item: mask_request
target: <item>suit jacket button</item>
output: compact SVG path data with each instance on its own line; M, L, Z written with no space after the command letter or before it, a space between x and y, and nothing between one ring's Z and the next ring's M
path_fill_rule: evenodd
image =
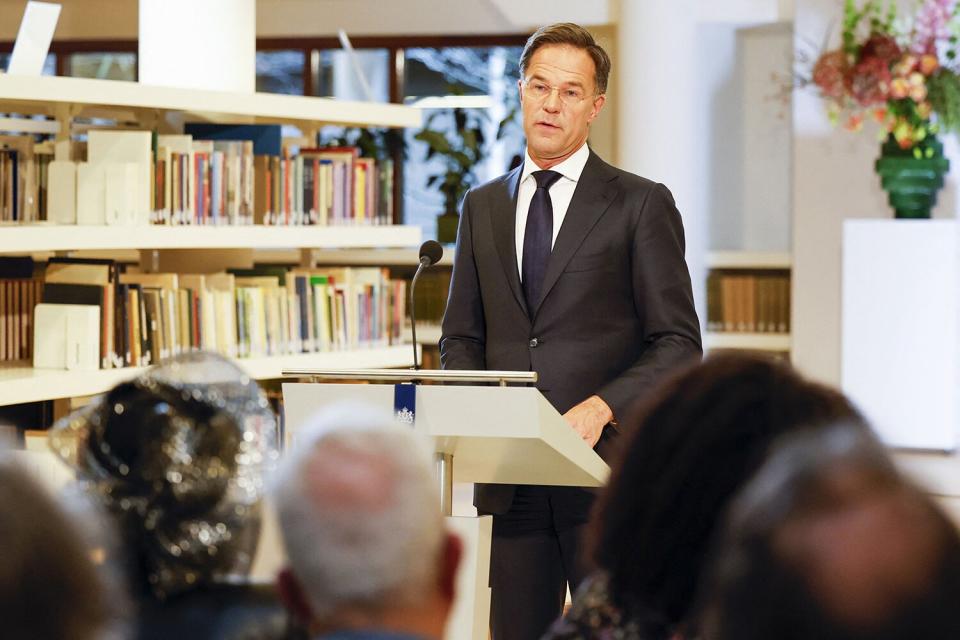
M529 347L532 348L536 348L539 344L539 339L537 338L531 338L529 342Z

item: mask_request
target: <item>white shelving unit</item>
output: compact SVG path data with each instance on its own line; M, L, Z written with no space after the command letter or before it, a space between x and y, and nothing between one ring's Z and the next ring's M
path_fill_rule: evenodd
M36 77L0 75L0 103L16 107L14 111L57 115L58 107L65 106L75 111L72 115L83 115L88 111L121 113L125 110L132 113L144 110L151 112L177 112L200 119L224 123L321 123L351 126L414 127L422 125L421 111L415 108L392 104L341 101L333 99L262 93L251 94L221 91L207 91L146 85L134 82L42 76Z
M713 269L790 269L792 265L792 255L788 252L729 251L714 251L707 254L707 267Z
M76 117L107 117L121 123L138 122L145 128L169 129L179 120L243 123L294 124L310 132L325 124L388 127L414 127L422 125L422 110L401 105L353 102L330 99L258 93L251 94L143 85L138 83L58 77L0 76L0 112L47 115L54 119L42 122L27 120L3 120L3 126L18 131L36 130L42 123L45 133L68 134ZM223 250L242 249L268 253L299 250L337 251L346 249L408 251L416 263L416 249L421 239L421 229L411 226L162 226L62 226L42 223L30 225L0 225L0 254L49 255L54 252L117 252L133 258L138 250ZM35 370L25 363L0 364L0 406L98 394L143 371L142 367L89 371ZM279 378L283 369L311 367L324 368L409 367L412 357L409 344L386 347L236 360L255 379Z
M0 406L54 399L94 395L105 392L118 383L131 379L146 370L142 367L132 367L94 371L71 371L48 369L35 369L28 366L15 365L0 367ZM354 350L290 355L235 360L252 378L260 380L280 378L283 369L306 368L336 368L403 367L412 365L412 353L409 345L397 345L388 347L364 348Z
M707 254L707 265L709 270L751 271L783 271L792 269L792 256L789 252L767 251L712 251ZM790 334L772 333L756 333L709 331L703 335L704 350L708 351L721 349L736 350L764 351L779 353L789 353L792 348L792 339Z
M354 249L329 251L322 248L313 252L314 259L319 263L331 263L335 262L347 266L417 266L419 259L419 248L400 248ZM454 253L452 248L446 248L440 261L434 266L452 266Z
M261 249L310 248L339 249L377 247L414 247L421 241L420 227L395 225L385 226L204 226L175 226L153 225L123 226L63 226L39 224L30 226L14 225L0 226L0 253L29 253L47 251L147 249L223 249L238 248ZM406 249L415 257L416 249Z
M704 336L704 347L706 351L721 349L736 349L779 352L789 352L792 345L790 334L761 333L707 332Z

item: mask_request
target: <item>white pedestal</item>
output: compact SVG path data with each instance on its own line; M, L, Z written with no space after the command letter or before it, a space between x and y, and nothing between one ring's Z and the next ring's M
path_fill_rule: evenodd
M856 403L888 446L951 451L957 447L960 430L960 263L958 259L958 226L955 221L849 220L844 223L842 303L842 389Z

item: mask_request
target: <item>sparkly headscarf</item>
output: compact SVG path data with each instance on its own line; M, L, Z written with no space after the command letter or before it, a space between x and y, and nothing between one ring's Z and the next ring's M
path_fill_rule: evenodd
M276 419L258 385L232 362L212 353L190 353L162 362L131 382L122 383L91 404L58 421L51 430L50 442L54 452L77 471L78 476L118 519L121 535L131 555L135 578L145 578L147 588L161 599L226 577L245 574L249 570L259 530L259 507L266 472L278 460Z

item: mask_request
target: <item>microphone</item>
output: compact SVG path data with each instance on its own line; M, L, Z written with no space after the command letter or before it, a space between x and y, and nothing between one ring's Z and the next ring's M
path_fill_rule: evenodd
M434 265L442 258L443 252L442 246L437 242L433 240L428 240L420 246L419 256L420 262L424 267L428 267Z
M418 359L416 332L416 323L414 299L415 288L418 278L423 270L439 262L443 254L443 248L439 243L433 240L427 240L421 246L419 252L419 264L410 286L408 306L411 320L411 325L412 341L414 356L413 358L414 370L420 370L420 365Z

